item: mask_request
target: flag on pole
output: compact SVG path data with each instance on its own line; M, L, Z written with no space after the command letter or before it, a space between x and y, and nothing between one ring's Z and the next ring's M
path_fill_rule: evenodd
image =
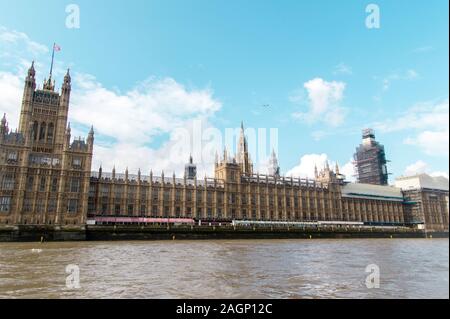
M53 49L55 49L53 50L57 52L61 51L61 47L55 43Z

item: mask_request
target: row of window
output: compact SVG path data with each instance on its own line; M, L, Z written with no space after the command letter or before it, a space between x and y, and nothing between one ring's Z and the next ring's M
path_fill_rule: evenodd
M37 213L46 213L44 212L52 213L56 212L56 203L57 205L56 199L50 199L46 208L44 199L38 199L34 208L33 207L33 199L29 198L25 198L24 201L23 212L30 212L34 211ZM11 196L0 196L0 212L11 212ZM67 213L77 213L79 209L78 199L68 199L66 209Z
M68 191L70 192L77 193L80 191L80 187L81 183L80 178L76 177L74 177L69 179ZM38 186L37 190L40 192L45 192L46 190L47 185L48 181L48 177L42 175L39 179ZM35 178L34 176L28 176L27 180L26 189L28 191L32 191L34 190L34 186ZM50 183L51 183L50 187L50 191L53 192L57 192L58 190L58 178L56 177L52 177Z

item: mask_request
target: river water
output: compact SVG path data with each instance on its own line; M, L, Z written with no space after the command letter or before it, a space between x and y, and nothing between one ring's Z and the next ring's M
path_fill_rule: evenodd
M113 242L15 243L0 243L0 298L319 298L449 298L449 239L353 239L331 240L252 240ZM373 272L366 272L367 265L376 265L379 270L379 288L367 288L366 277L376 275L376 268L371 268ZM69 278L76 278L76 267L65 269L69 265L76 265L79 270L79 288L74 288L75 281L66 282L69 275L66 271L73 271Z

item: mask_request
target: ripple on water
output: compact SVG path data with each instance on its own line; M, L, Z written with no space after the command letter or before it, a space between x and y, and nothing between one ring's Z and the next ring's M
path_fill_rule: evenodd
M448 279L449 273L448 250L448 240L398 239L394 240L372 239L347 240L259 240L119 242L47 243L43 244L25 243L0 243L0 298L231 298L449 298ZM69 263L80 266L81 289L75 290L65 288L66 276L65 268ZM366 266L373 263L380 267L381 288L368 290L365 285Z

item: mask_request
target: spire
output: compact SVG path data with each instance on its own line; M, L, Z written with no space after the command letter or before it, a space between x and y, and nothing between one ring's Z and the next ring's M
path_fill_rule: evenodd
M35 73L34 62L33 60L31 66L28 70L28 77L32 79L35 77Z
M89 136L94 136L94 128L92 124L89 132Z
M318 173L318 169L316 164L315 163L314 173L316 180L318 178L319 174Z
M71 81L70 70L68 67L66 74L64 78L64 82L66 83L70 83Z
M272 149L272 151L271 155L269 159L269 166L268 171L269 175L278 177L279 175L280 177L280 168L278 164L278 160L274 149Z
M326 162L326 170L329 171L330 169L329 165L329 161L327 159Z
M6 117L6 113L4 113L4 115L1 121L0 126L0 134L7 134L9 129L8 129Z
M339 166L337 162L336 161L335 170L336 175L340 175L339 168Z
M189 161L190 164L193 164L193 159L192 154L190 154Z

